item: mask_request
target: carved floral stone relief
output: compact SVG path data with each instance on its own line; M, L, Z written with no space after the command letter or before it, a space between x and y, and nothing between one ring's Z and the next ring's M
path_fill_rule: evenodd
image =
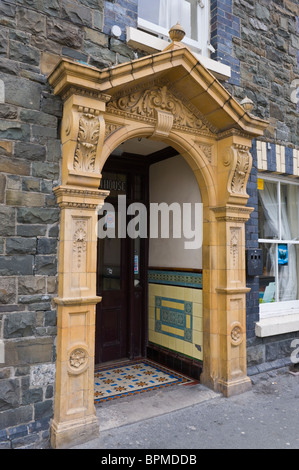
M201 131L208 135L213 135L203 117L196 114L195 110L191 111L182 101L175 96L168 86L162 84L153 86L149 89L145 90L134 90L127 95L114 98L107 105L107 111L114 113L125 113L128 115L133 115L145 120L155 120L157 116L156 111L159 110L166 113L171 113L173 116L173 126L176 127Z
M237 268L238 266L239 251L240 241L240 232L241 232L240 228L236 228L232 227L234 228L230 228L230 252L232 263L232 268Z
M74 170L77 170L87 172L95 172L95 164L97 149L100 133L101 119L97 116L93 114L89 113L83 113L80 118L79 123L79 130L77 142L77 147L75 153L73 165Z
M87 224L87 220L81 219L75 221L74 233L73 238L73 257L74 267L76 271L85 271L86 265L86 261L87 239L87 231L88 229Z
M238 195L246 195L246 185L247 181L251 168L251 164L252 158L248 147L240 145L234 145L236 146L227 148L224 154L223 161L224 166L232 166L232 172L231 177L229 180L229 184L228 189L231 194Z

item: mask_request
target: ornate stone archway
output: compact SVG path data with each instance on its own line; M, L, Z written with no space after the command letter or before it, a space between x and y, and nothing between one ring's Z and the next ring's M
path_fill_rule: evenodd
M59 292L56 300L58 311L58 333L55 412L51 430L53 447L61 448L95 437L100 429L95 415L93 391L95 320L95 306L101 299L96 296L96 237L97 207L102 205L108 193L99 189L103 165L113 150L126 140L135 137L145 137L162 140L175 147L188 162L196 177L203 197L204 209L203 253L203 293L204 355L202 380L204 384L228 396L247 390L251 385L246 373L246 341L245 298L247 291L245 279L245 224L252 210L247 206L246 186L251 168L250 150L252 138L262 135L267 123L249 114L198 61L188 49L175 41L163 52L103 70L67 60L62 60L48 78L56 93L62 97L64 104L61 140L63 148L62 176L61 185L54 190L61 210L59 266Z

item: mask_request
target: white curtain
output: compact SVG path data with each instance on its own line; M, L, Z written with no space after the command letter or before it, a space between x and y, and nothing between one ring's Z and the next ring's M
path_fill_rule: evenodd
M288 184L286 194L282 190L281 199L281 240L290 240L295 239L298 235L298 218L297 189ZM288 243L288 265L279 265L279 301L287 301L297 299L298 284L297 273L297 250L294 245ZM264 189L258 192L263 206L266 225L264 228L264 238L279 238L279 226L278 203L277 186L276 184L264 182ZM268 250L267 261L269 274L275 275L276 255L272 247ZM276 244L276 250L279 248Z
M191 6L190 2L182 0L160 0L159 19L159 25L167 29L169 29L178 22L184 27L187 37L191 37Z

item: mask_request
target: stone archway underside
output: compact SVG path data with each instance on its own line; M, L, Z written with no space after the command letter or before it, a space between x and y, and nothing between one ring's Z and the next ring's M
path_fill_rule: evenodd
M59 292L56 300L58 313L58 331L55 410L51 431L52 447L62 448L94 438L99 431L94 405L94 371L95 305L102 300L96 296L96 237L97 207L102 206L108 193L99 189L103 165L113 150L123 142L134 137L145 137L162 140L176 148L189 164L198 180L204 204L203 257L203 295L204 355L202 381L206 385L228 396L247 390L251 384L246 372L246 341L245 300L247 291L245 277L245 222L249 219L251 210L247 205L246 186L252 163L250 152L252 138L262 135L267 124L246 112L210 73L202 66L188 49L174 42L171 47L160 53L111 68L102 70L66 60L61 61L48 78L56 93L63 98L64 110L61 135L63 152L61 185L54 190L61 210L59 266Z

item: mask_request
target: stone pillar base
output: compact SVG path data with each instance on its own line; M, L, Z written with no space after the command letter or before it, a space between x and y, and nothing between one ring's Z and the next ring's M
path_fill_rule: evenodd
M241 394L252 389L252 383L249 377L243 377L245 378L230 381L226 382L220 379L217 385L217 391L221 393L226 397L228 398L232 396Z
M52 448L57 449L67 449L76 445L82 444L98 437L99 435L99 425L98 420L96 416L92 416L85 419L80 419L72 421L57 424L54 420L52 421L51 432L51 444Z

